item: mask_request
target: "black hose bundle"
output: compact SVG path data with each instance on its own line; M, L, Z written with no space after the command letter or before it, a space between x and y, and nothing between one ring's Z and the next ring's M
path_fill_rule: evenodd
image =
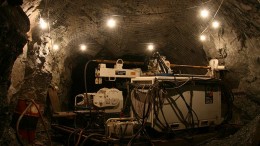
M195 127L195 123L194 116L195 116L198 122L198 117L196 113L192 108L192 103L191 101L189 105L185 98L181 90L181 86L182 87L186 84L192 81L189 78L188 80L183 82L184 83L179 83L177 80L173 81L162 81L161 84L162 88L166 88L163 86L172 87L170 88L175 90L174 91L180 96L177 98L181 98L184 101L185 105L187 108L188 112L185 118L182 112L179 108L175 100L174 101L171 97L167 97L168 102L169 102L171 107L175 113L178 119L184 124L186 128L193 128ZM190 100L192 101L193 96L193 92L191 89L190 94ZM190 120L187 120L188 119Z
M143 86L137 86L132 90L131 94L131 98L132 110L137 120L141 125L137 132L136 133L130 140L127 145L130 146L131 146L134 140L139 134L143 134L149 141L151 145L153 145L149 136L147 133L145 128L147 120L148 120L152 109L152 105L154 98L154 85L150 85L152 86L146 86L148 89L146 87L145 91L141 91L143 90L145 86L142 87ZM136 102L140 102L138 103L144 106L139 106L137 110L136 108L138 107L132 106L137 104L135 103L133 103L134 98L139 101L134 101ZM138 95L140 94L145 94L144 100L143 98ZM142 102L140 101L145 100ZM141 87L143 88L139 88ZM140 111L141 110L143 111Z

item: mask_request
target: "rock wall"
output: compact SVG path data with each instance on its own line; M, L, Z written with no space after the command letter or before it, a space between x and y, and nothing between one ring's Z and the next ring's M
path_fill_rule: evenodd
M1 1L0 6L0 63L0 120L1 118L0 125L0 144L2 144L2 135L7 129L10 120L9 105L9 101L7 97L9 87L11 83L11 71L14 63L17 57L23 52L23 48L26 43L28 38L26 34L29 30L30 26L30 23L28 18L19 5L21 5L22 1L17 0L15 1Z
M51 24L51 28L44 30L40 28L39 24L39 20L43 15L46 16L47 10L43 8L45 3L40 0L30 1L25 0L22 7L29 19L31 23L30 31L28 33L28 37L29 41L25 47L23 53L15 62L12 72L12 83L10 87L8 96L10 101L15 105L17 98L33 98L44 107L45 105L46 98L48 86L52 84L59 87L59 96L66 96L68 91L69 91L70 85L71 62L74 61L67 62L65 59L68 55L64 48L66 45L66 35L67 31L64 26L59 26ZM53 49L53 44L59 42L59 50Z
M258 88L260 85L260 71L259 69L260 65L259 60L260 52L259 47L260 49L260 44L259 42L260 38L247 38L245 41L246 47L241 48L241 42L237 38L237 34L232 31L234 30L230 27L225 27L225 34L219 38L217 33L211 35L214 36L210 38L210 42L204 44L204 48L208 55L212 58L219 58L224 65L228 68L227 78L233 88L239 88L239 89L247 92L247 94L253 97L260 103L260 91Z
M211 58L216 58L220 59L221 63L225 65L228 71L226 75L226 79L230 86L236 92L244 93L246 95L241 98L235 98L234 104L238 111L245 111L248 116L243 118L249 119L247 118L251 116L251 119L258 115L260 111L255 109L259 109L260 99L260 89L259 91L260 83L260 48L260 26L259 3L255 1L247 1L241 0L233 1L229 0L224 2L216 18L221 21L222 24L220 29L216 30L210 28L205 32L209 37L208 41L204 43L204 49L207 55ZM243 113L237 113L241 115Z

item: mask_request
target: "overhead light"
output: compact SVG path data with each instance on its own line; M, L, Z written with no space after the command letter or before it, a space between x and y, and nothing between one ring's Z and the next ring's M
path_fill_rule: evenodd
M107 20L107 26L111 28L114 28L116 25L116 21L112 18L111 18Z
M205 41L206 40L206 36L205 35L201 35L200 38L201 41Z
M53 46L53 50L55 51L59 50L59 45L55 44Z
M40 18L40 22L38 23L40 23L40 27L43 29L46 29L48 25L43 18Z
M149 51L153 51L155 47L154 48L154 44L149 44L147 47L147 48Z
M221 24L217 21L213 21L212 24L213 29L214 28L218 28L220 25Z
M80 46L80 50L82 51L86 51L87 47L86 45L82 44Z
M207 18L209 15L209 11L206 9L202 9L200 12L200 16L203 18Z

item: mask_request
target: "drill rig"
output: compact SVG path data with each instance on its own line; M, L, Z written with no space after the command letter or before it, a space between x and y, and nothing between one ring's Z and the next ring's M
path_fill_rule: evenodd
M95 70L95 84L101 84L105 80L111 82L117 82L117 78L123 78L129 81L125 85L127 89L125 92L115 88L108 88L104 87L95 93L86 93L80 94L75 97L75 109L76 111L83 107L85 112L103 112L107 114L115 113L118 117L108 118L104 124L106 137L118 139L124 138L133 139L140 135L147 133L144 128L148 127L159 133L179 131L187 129L197 129L201 127L215 126L220 124L227 118L222 109L223 90L221 80L218 75L219 71L226 70L224 66L219 65L218 60L214 59L210 60L208 66L204 66L182 65L172 64L157 52L153 54L148 63L148 70L144 73L140 68L124 69L123 64L132 64L145 65L141 62L130 62L119 59L117 61L103 60L91 60L100 64ZM183 74L174 74L172 68L181 67L207 69L206 75ZM113 68L108 68L107 64L115 63ZM130 110L125 110L128 106Z

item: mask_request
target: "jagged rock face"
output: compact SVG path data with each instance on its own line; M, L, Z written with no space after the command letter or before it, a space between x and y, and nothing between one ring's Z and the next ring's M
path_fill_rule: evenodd
M259 60L260 52L259 47L260 49L260 21L259 10L260 6L259 2L253 1L245 1L241 0L233 1L229 0L224 2L220 10L218 19L220 19L222 23L221 29L217 30L210 29L205 33L211 34L210 40L206 41L204 45L204 49L209 57L214 58L218 58L226 67L228 71L226 75L226 81L235 93L243 92L246 94L242 96L235 96L234 107L233 109L234 117L232 122L242 124L246 123L246 122L259 114L260 92L259 88L260 84L260 71L259 69L260 65Z
M0 120L1 118L0 125L0 137L1 141L2 135L8 126L9 120L9 102L7 96L7 92L10 85L11 76L11 72L14 62L19 55L23 52L23 46L27 43L27 39L26 32L28 32L30 27L30 23L28 18L19 5L19 1L13 1L9 4L6 2L1 1L0 12L0 68Z
M213 58L219 58L224 63L228 70L227 77L229 82L231 86L247 93L247 95L251 96L252 100L256 101L260 104L260 92L259 88L260 84L260 71L259 69L260 65L259 61L260 51L259 49L260 45L260 19L259 12L260 6L259 2L254 2L239 0L235 1L226 1L223 5L219 13L219 16L223 22L220 31L212 30L208 30L208 33L212 33L209 41L205 43L204 48L207 53L207 55Z

